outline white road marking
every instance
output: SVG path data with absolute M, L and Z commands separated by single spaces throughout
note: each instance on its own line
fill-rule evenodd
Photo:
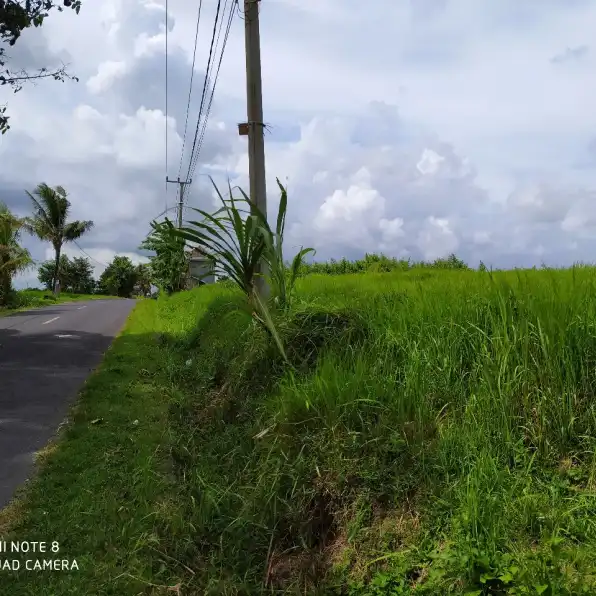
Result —
M 69 334 L 56 334 L 55 337 L 60 338 L 78 338 L 81 336 Z
M 57 316 L 49 320 L 42 323 L 43 325 L 48 324 L 60 318 L 61 317 Z
M 81 306 L 76 309 L 79 310 L 86 308 L 86 306 Z

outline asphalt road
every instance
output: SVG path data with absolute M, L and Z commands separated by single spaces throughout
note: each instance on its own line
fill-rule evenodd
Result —
M 104 353 L 125 322 L 135 302 L 123 299 L 90 301 L 62 304 L 0 317 L 0 509 L 9 503 L 18 487 L 34 472 L 34 454 L 46 445 L 64 419 L 84 382 L 101 361 Z

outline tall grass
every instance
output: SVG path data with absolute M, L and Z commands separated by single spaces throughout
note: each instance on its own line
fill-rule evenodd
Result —
M 298 303 L 282 333 L 292 368 L 283 367 L 266 334 L 257 333 L 242 320 L 225 318 L 240 297 L 216 288 L 197 329 L 180 345 L 178 356 L 183 363 L 192 355 L 197 367 L 185 373 L 185 387 L 171 414 L 179 441 L 174 453 L 181 491 L 179 502 L 193 531 L 168 528 L 163 535 L 168 555 L 193 567 L 193 573 L 177 575 L 191 593 L 336 593 L 367 596 L 373 594 L 594 594 L 596 571 L 595 483 L 596 479 L 596 334 L 595 269 L 496 273 L 461 270 L 413 270 L 402 273 L 335 276 L 310 275 L 297 282 Z

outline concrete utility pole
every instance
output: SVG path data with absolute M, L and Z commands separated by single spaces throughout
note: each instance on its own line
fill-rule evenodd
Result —
M 265 166 L 264 137 L 263 109 L 262 104 L 262 87 L 259 22 L 260 0 L 244 0 L 245 34 L 247 93 L 247 113 L 248 121 L 243 130 L 247 130 L 249 146 L 248 152 L 249 162 L 250 199 L 267 218 L 267 208 Z M 257 289 L 263 296 L 267 296 L 268 290 L 264 279 L 260 275 L 257 279 Z M 267 271 L 263 262 L 259 272 L 264 275 Z
M 179 200 L 177 208 L 177 216 L 178 228 L 182 227 L 183 210 L 183 206 L 184 190 L 185 186 L 192 183 L 192 179 L 185 181 L 181 181 L 179 177 L 177 180 L 170 180 L 168 176 L 165 181 L 168 183 L 175 183 L 179 184 L 180 188 L 179 196 Z

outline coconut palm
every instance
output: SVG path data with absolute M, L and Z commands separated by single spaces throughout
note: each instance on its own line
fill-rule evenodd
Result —
M 32 265 L 32 260 L 28 250 L 22 247 L 19 242 L 21 231 L 24 225 L 24 221 L 13 214 L 4 203 L 0 203 L 0 306 L 5 305 L 10 295 L 12 288 L 12 279 L 16 274 L 25 270 Z
M 45 241 L 51 242 L 55 252 L 55 263 L 52 285 L 54 289 L 58 275 L 61 252 L 64 243 L 76 240 L 93 227 L 93 221 L 75 221 L 67 222 L 71 204 L 67 197 L 67 193 L 62 186 L 51 187 L 44 183 L 40 183 L 33 193 L 26 192 L 32 202 L 34 212 L 31 217 L 26 218 L 26 227 L 32 234 Z

